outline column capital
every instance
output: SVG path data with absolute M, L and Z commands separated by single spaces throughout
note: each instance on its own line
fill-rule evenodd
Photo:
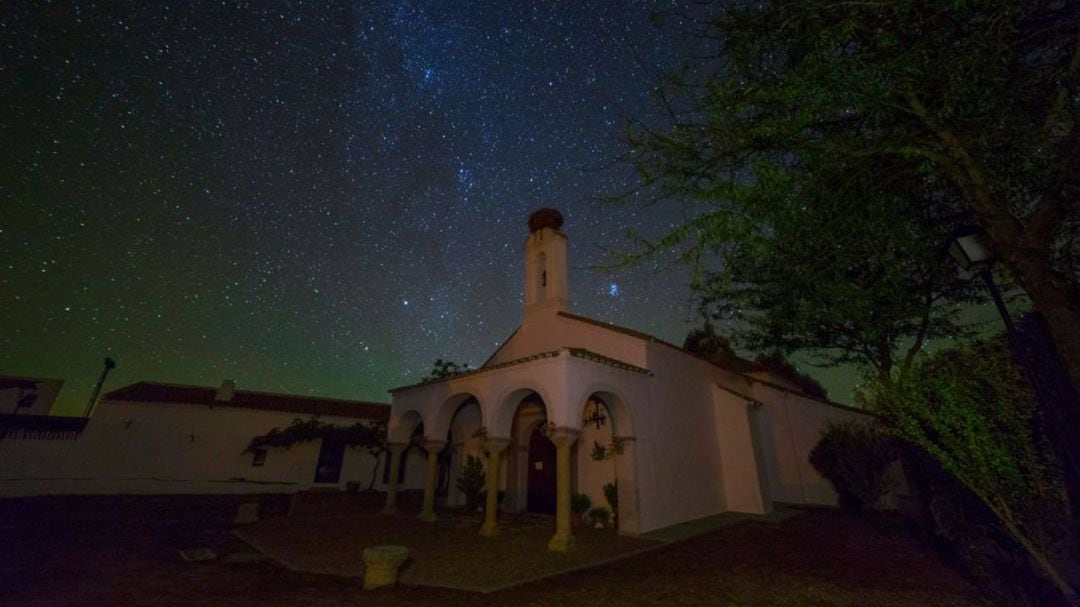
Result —
M 490 437 L 485 440 L 484 445 L 485 447 L 490 453 L 495 454 L 501 453 L 511 442 L 511 438 Z
M 423 442 L 423 446 L 425 450 L 430 452 L 433 451 L 437 452 L 443 449 L 448 442 L 444 440 L 439 440 L 425 439 Z
M 575 442 L 580 434 L 580 430 L 567 427 L 558 427 L 548 438 L 558 447 L 564 446 L 569 447 Z

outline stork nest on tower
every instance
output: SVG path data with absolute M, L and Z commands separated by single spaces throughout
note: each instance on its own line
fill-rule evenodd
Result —
M 550 228 L 557 231 L 561 228 L 564 222 L 563 215 L 557 210 L 549 208 L 542 208 L 528 215 L 528 225 L 531 232 L 535 232 L 545 228 Z

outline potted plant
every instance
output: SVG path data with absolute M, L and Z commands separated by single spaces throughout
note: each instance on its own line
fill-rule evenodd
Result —
M 466 500 L 466 507 L 469 512 L 475 512 L 481 507 L 486 479 L 481 461 L 477 458 L 470 455 L 466 460 L 456 484 L 457 488 L 461 491 Z
M 613 522 L 616 527 L 618 526 L 618 496 L 617 481 L 616 481 L 603 485 L 603 491 L 606 499 L 611 509 Z
M 605 528 L 609 525 L 611 518 L 611 511 L 607 508 L 602 506 L 600 507 L 592 508 L 588 513 L 588 517 L 591 524 L 596 528 L 600 529 Z
M 580 493 L 574 493 L 571 498 L 572 522 L 574 527 L 582 527 L 585 523 L 585 517 L 592 505 L 591 500 L 588 495 Z

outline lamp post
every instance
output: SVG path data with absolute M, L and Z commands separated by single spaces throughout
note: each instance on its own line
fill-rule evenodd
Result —
M 1050 431 L 1055 434 L 1060 448 L 1064 453 L 1073 475 L 1080 474 L 1080 466 L 1070 438 L 1065 435 L 1066 429 L 1057 409 L 1047 396 L 1044 387 L 1037 377 L 1034 363 L 1021 341 L 999 291 L 993 279 L 992 268 L 996 260 L 992 245 L 985 231 L 977 226 L 964 225 L 954 230 L 949 239 L 949 253 L 964 270 L 977 273 L 985 283 L 992 297 L 1005 326 L 1008 340 L 1024 371 L 1040 409 L 1050 417 L 1051 426 Z
M 980 228 L 971 225 L 958 228 L 950 235 L 949 253 L 964 270 L 976 272 L 984 280 L 1005 325 L 1008 338 L 1022 360 L 1026 372 L 1031 372 L 1026 355 L 1021 353 L 1014 325 L 993 278 L 992 267 L 995 261 L 994 252 L 985 232 Z

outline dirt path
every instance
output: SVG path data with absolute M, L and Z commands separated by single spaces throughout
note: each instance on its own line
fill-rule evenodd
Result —
M 39 498 L 27 500 L 0 500 L 0 603 L 7 605 L 486 605 L 841 605 L 876 606 L 983 605 L 974 588 L 939 558 L 909 538 L 883 533 L 868 522 L 831 511 L 813 511 L 780 525 L 748 523 L 681 542 L 627 560 L 486 595 L 418 587 L 363 593 L 357 580 L 291 572 L 266 561 L 183 563 L 176 554 L 179 549 L 203 546 L 239 561 L 250 550 L 228 533 L 238 497 L 145 497 L 141 498 Z M 284 514 L 285 502 L 278 499 L 263 510 Z

